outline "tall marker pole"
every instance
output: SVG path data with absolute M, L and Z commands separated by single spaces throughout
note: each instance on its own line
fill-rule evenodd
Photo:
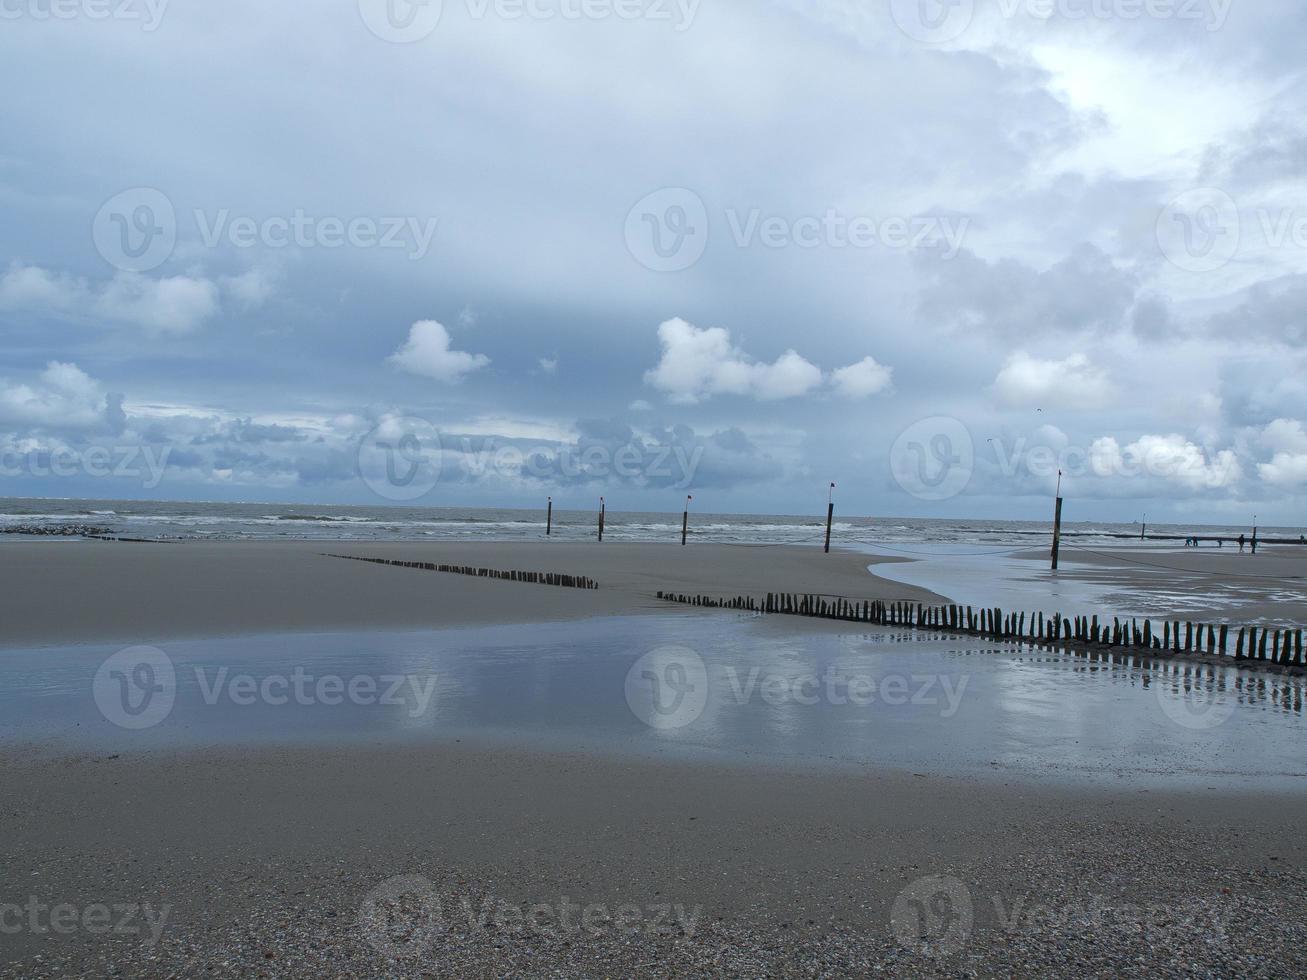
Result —
M 830 550 L 830 546 L 834 507 L 833 502 L 833 491 L 836 485 L 832 481 L 828 497 L 828 511 L 826 527 L 824 552 L 829 554 Z
M 605 526 L 606 508 L 605 498 L 601 496 L 600 501 L 601 505 L 599 514 L 598 531 L 598 537 L 599 543 L 603 541 L 604 530 Z
M 547 514 L 547 526 L 546 535 L 551 537 L 552 529 L 552 497 L 548 497 Z
M 1141 528 L 1141 532 L 1140 541 L 1146 541 L 1147 517 L 1147 513 L 1144 514 L 1143 523 Z
M 1053 540 L 1051 560 L 1051 567 L 1053 571 L 1058 570 L 1063 502 L 1060 489 L 1062 473 L 1059 469 L 1057 483 Z
M 688 532 L 688 512 L 690 503 L 693 499 L 692 495 L 687 495 L 685 509 L 683 516 L 682 538 L 681 543 L 683 547 L 686 545 Z

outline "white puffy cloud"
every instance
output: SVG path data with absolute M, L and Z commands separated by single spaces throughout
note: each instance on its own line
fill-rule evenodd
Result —
M 85 284 L 76 278 L 34 266 L 27 266 L 14 261 L 0 279 L 0 310 L 18 310 L 27 309 L 61 311 L 72 310 L 85 300 Z
M 121 397 L 105 394 L 100 385 L 75 364 L 51 361 L 37 379 L 29 383 L 13 383 L 0 379 L 0 424 L 41 429 L 74 429 L 83 430 L 119 428 L 122 420 Z
M 804 394 L 821 385 L 821 371 L 792 350 L 786 351 L 773 364 L 757 363 L 732 344 L 728 331 L 719 327 L 699 328 L 679 317 L 660 324 L 658 334 L 663 351 L 659 363 L 645 375 L 645 382 L 668 395 L 670 400 L 677 403 L 692 404 L 716 395 L 729 394 L 749 396 L 764 400 L 784 399 Z
M 1273 453 L 1270 461 L 1257 465 L 1258 475 L 1262 481 L 1273 486 L 1288 490 L 1299 489 L 1307 484 L 1307 433 L 1299 420 L 1280 418 L 1269 423 L 1260 434 L 1257 441 Z
M 1275 451 L 1307 454 L 1307 433 L 1298 419 L 1279 418 L 1266 425 L 1259 437 L 1259 442 L 1268 449 Z
M 95 308 L 105 316 L 144 327 L 149 332 L 182 334 L 192 332 L 219 311 L 219 291 L 215 283 L 207 279 L 185 276 L 154 279 L 143 276 L 124 273 L 116 276 L 98 297 Z
M 278 277 L 268 270 L 255 268 L 235 276 L 222 276 L 219 281 L 224 291 L 245 309 L 253 309 L 264 305 L 273 293 Z
M 886 391 L 892 383 L 893 369 L 880 364 L 872 357 L 868 356 L 861 361 L 833 371 L 831 377 L 831 383 L 835 392 L 842 397 L 853 399 L 864 398 Z
M 766 401 L 794 398 L 818 391 L 827 380 L 821 369 L 790 348 L 771 363 L 758 362 L 733 344 L 728 331 L 719 327 L 700 328 L 679 317 L 660 324 L 658 334 L 662 350 L 659 363 L 645 374 L 645 382 L 668 395 L 670 402 L 692 405 L 717 395 L 738 395 Z M 846 397 L 863 397 L 884 390 L 889 384 L 891 370 L 870 358 L 838 370 L 830 377 L 836 392 Z
M 450 334 L 442 324 L 433 320 L 417 321 L 412 325 L 407 342 L 387 360 L 401 370 L 448 383 L 460 383 L 469 373 L 489 365 L 490 359 L 484 355 L 452 350 Z
M 1243 478 L 1243 467 L 1233 450 L 1207 451 L 1180 434 L 1142 435 L 1122 448 L 1114 437 L 1108 436 L 1097 439 L 1091 445 L 1089 453 L 1089 468 L 1093 473 L 1108 478 L 1149 478 L 1166 482 L 1191 491 L 1231 489 Z
M 1034 357 L 1022 350 L 1011 355 L 996 377 L 992 388 L 999 402 L 1008 407 L 1037 408 L 1055 405 L 1061 409 L 1091 409 L 1109 404 L 1115 396 L 1115 390 L 1106 374 L 1078 352 L 1060 360 L 1045 360 Z
M 104 284 L 92 284 L 87 280 L 60 272 L 14 262 L 0 278 L 0 310 L 26 310 L 106 319 L 140 327 L 150 334 L 181 334 L 193 332 L 220 311 L 220 290 L 215 282 L 199 276 L 182 275 L 156 279 L 123 271 Z M 252 297 L 257 289 L 253 280 L 239 277 L 228 281 L 237 295 Z

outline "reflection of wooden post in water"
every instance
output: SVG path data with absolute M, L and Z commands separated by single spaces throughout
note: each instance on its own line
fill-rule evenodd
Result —
M 547 530 L 546 532 L 547 536 L 551 536 L 552 528 L 552 497 L 548 497 L 547 516 Z
M 1058 570 L 1059 558 L 1061 525 L 1063 505 L 1063 499 L 1060 492 L 1060 486 L 1062 473 L 1059 469 L 1056 495 L 1055 516 L 1051 561 L 1051 567 L 1054 571 Z
M 692 500 L 692 495 L 687 495 L 687 500 L 683 517 L 682 538 L 681 543 L 683 547 L 686 545 L 688 532 L 688 513 L 689 505 Z
M 830 546 L 833 515 L 833 491 L 835 487 L 835 483 L 831 483 L 828 498 L 828 512 L 826 525 L 825 542 L 824 550 L 827 555 L 830 551 Z
M 599 514 L 598 533 L 598 537 L 599 543 L 603 541 L 605 523 L 606 509 L 605 498 L 601 497 L 601 506 Z

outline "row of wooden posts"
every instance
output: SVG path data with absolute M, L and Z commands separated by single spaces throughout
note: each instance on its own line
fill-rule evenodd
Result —
M 833 496 L 836 484 L 831 482 L 827 513 L 824 551 L 830 553 L 834 509 Z M 687 495 L 681 530 L 681 545 L 686 546 L 688 538 L 689 516 L 690 504 L 693 500 L 693 495 Z M 606 499 L 601 496 L 598 518 L 598 541 L 602 542 L 604 537 L 606 518 Z M 553 501 L 551 496 L 547 501 L 546 536 L 552 536 Z
M 329 554 L 328 557 L 360 561 L 377 564 L 484 578 L 561 587 L 594 590 L 599 588 L 599 584 L 589 577 L 555 573 L 509 570 L 499 570 L 479 567 L 386 559 L 347 555 Z
M 658 591 L 658 599 L 697 606 L 774 614 L 784 614 L 854 622 L 953 632 L 990 639 L 1147 650 L 1161 656 L 1187 654 L 1227 657 L 1256 666 L 1307 667 L 1303 644 L 1303 629 L 1239 627 L 1188 622 L 1164 622 L 1159 633 L 1150 620 L 1114 618 L 1109 622 L 1098 617 L 1005 613 L 1000 609 L 954 605 L 926 606 L 918 603 L 859 600 L 816 594 L 768 593 L 762 601 L 750 596 L 723 598 Z

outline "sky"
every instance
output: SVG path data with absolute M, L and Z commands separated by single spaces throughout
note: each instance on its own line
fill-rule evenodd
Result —
M 822 513 L 831 482 L 843 514 L 1045 519 L 1060 477 L 1069 519 L 1300 525 L 1307 479 L 1307 87 L 1303 83 L 1307 6 L 1275 0 L 466 0 L 253 3 L 249 0 L 0 0 L 0 486 L 0 496 L 538 507 L 547 495 L 563 506 L 678 512 L 687 493 L 709 512 Z

